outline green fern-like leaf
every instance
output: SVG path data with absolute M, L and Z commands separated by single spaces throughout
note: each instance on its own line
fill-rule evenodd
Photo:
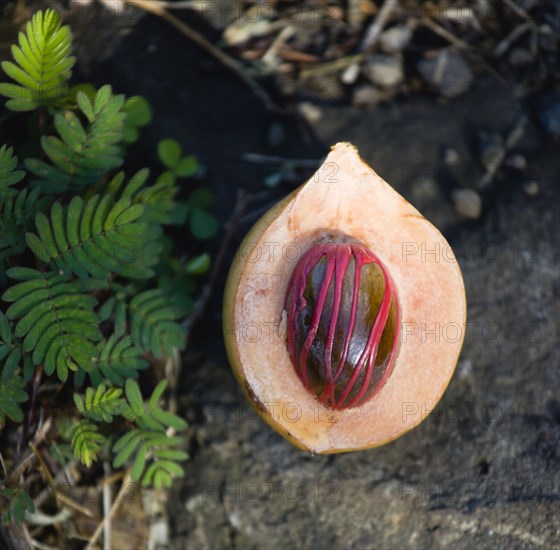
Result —
M 22 349 L 18 342 L 14 341 L 13 334 L 13 329 L 12 325 L 1 310 L 0 312 L 0 353 L 1 379 L 7 381 L 12 377 L 19 366 L 22 355 Z
M 25 511 L 34 512 L 35 508 L 32 500 L 26 491 L 20 487 L 14 487 L 8 486 L 0 489 L 0 496 L 8 501 L 7 510 L 2 516 L 2 522 L 5 524 L 15 523 L 20 524 L 25 520 Z
M 129 431 L 114 444 L 113 451 L 116 455 L 112 465 L 116 468 L 120 467 L 134 455 L 131 473 L 131 477 L 135 481 L 142 479 L 143 486 L 170 487 L 173 477 L 181 477 L 185 474 L 183 469 L 177 462 L 188 459 L 188 454 L 175 447 L 185 444 L 183 438 L 176 436 L 171 437 L 162 432 L 148 431 L 136 428 Z M 156 479 L 154 475 L 156 471 L 165 472 Z M 146 471 L 146 466 L 149 461 L 152 462 Z
M 3 218 L 0 212 L 0 286 L 5 286 L 5 269 L 6 261 L 11 257 L 21 254 L 26 248 L 24 235 L 20 228 L 17 224 L 6 218 Z
M 36 216 L 35 223 L 38 234 L 26 233 L 26 243 L 37 257 L 46 263 L 54 264 L 62 273 L 73 273 L 82 279 L 91 276 L 104 280 L 112 273 L 123 273 L 127 264 L 138 266 L 139 258 L 145 262 L 139 276 L 151 275 L 152 271 L 147 268 L 157 260 L 157 256 L 146 258 L 142 250 L 161 235 L 161 227 L 137 221 L 144 211 L 142 205 L 133 205 L 129 198 L 122 198 L 115 202 L 113 195 L 108 194 L 103 197 L 95 195 L 85 203 L 79 196 L 74 197 L 66 210 L 58 201 L 51 207 L 50 218 L 41 212 Z
M 106 85 L 100 88 L 92 100 L 83 92 L 78 92 L 76 97 L 79 108 L 89 123 L 85 128 L 76 114 L 71 111 L 57 114 L 54 119 L 56 129 L 60 137 L 44 136 L 41 141 L 42 149 L 52 164 L 36 159 L 27 159 L 26 166 L 29 171 L 40 178 L 43 192 L 54 193 L 69 190 L 78 190 L 97 181 L 108 171 L 118 167 L 123 162 L 121 149 L 116 145 L 121 141 L 125 116 L 123 111 L 124 95 L 113 95 L 110 85 Z
M 180 431 L 187 428 L 187 423 L 179 417 L 160 408 L 159 402 L 167 386 L 167 380 L 162 380 L 155 388 L 148 402 L 148 410 L 145 417 L 150 417 L 160 423 L 163 429 L 170 427 Z M 143 417 L 140 417 L 138 423 L 142 426 Z
M 94 421 L 101 422 L 101 421 L 109 423 L 113 421 L 113 416 L 120 413 L 125 402 L 121 397 L 122 389 L 118 388 L 106 388 L 104 384 L 100 384 L 96 389 L 87 387 L 85 396 L 78 394 L 74 394 L 74 402 L 79 412 L 84 416 Z
M 36 213 L 46 210 L 53 200 L 50 197 L 42 195 L 40 187 L 37 187 L 30 191 L 26 189 L 21 190 L 14 196 L 0 204 L 0 222 L 8 222 L 26 228 L 30 228 L 33 224 Z
M 138 139 L 139 133 L 138 128 L 142 127 L 149 123 L 152 117 L 152 114 L 150 106 L 146 99 L 141 96 L 132 96 L 126 100 L 124 107 L 124 112 L 126 113 L 126 117 L 123 134 L 123 141 L 128 144 L 134 142 Z
M 101 341 L 98 345 L 98 349 L 99 353 L 98 358 L 93 361 L 92 370 L 87 373 L 92 384 L 95 388 L 105 380 L 109 381 L 113 385 L 119 386 L 123 384 L 126 378 L 137 378 L 139 370 L 145 369 L 149 366 L 149 362 L 142 358 L 142 350 L 133 345 L 131 337 L 127 336 L 117 339 L 116 335 L 112 334 L 108 339 Z M 78 384 L 81 384 L 85 373 L 77 373 Z
M 181 418 L 163 410 L 159 406 L 159 401 L 167 385 L 167 380 L 161 381 L 156 387 L 147 405 L 143 401 L 138 384 L 132 380 L 127 380 L 125 387 L 126 396 L 129 406 L 128 418 L 135 421 L 137 427 L 129 431 L 116 441 L 112 449 L 115 454 L 113 465 L 116 469 L 134 457 L 132 465 L 131 476 L 134 481 L 142 480 L 143 486 L 170 487 L 173 477 L 180 477 L 184 475 L 184 469 L 177 463 L 187 459 L 189 454 L 177 448 L 185 443 L 181 436 L 168 436 L 166 430 L 170 427 L 180 431 L 186 429 L 187 425 Z
M 13 421 L 19 423 L 23 421 L 24 415 L 20 403 L 27 401 L 28 396 L 24 388 L 26 383 L 16 371 L 12 376 L 5 380 L 0 377 L 0 429 L 4 427 L 7 416 Z
M 150 290 L 140 291 L 137 285 L 131 284 L 125 286 L 117 283 L 112 283 L 113 294 L 101 307 L 99 311 L 103 320 L 114 320 L 114 334 L 131 334 L 133 345 L 144 353 L 149 353 L 157 357 L 170 356 L 174 348 L 183 349 L 185 335 L 185 331 L 177 321 L 186 314 L 184 301 L 173 288 L 167 289 L 161 288 Z
M 20 170 L 16 170 L 17 162 L 17 157 L 13 155 L 13 148 L 3 145 L 0 149 L 0 204 L 8 198 L 12 197 L 17 194 L 17 191 L 10 187 L 23 179 L 25 175 L 25 172 Z
M 96 461 L 102 445 L 105 441 L 105 437 L 99 433 L 97 425 L 86 420 L 82 420 L 79 422 L 71 425 L 66 435 L 67 439 L 71 440 L 71 446 L 74 457 L 88 468 Z
M 107 190 L 112 193 L 120 193 L 120 196 L 131 198 L 134 204 L 140 204 L 144 206 L 144 211 L 141 220 L 150 223 L 157 223 L 166 225 L 183 223 L 186 216 L 186 204 L 174 200 L 180 188 L 174 184 L 173 180 L 160 177 L 154 185 L 148 185 L 149 170 L 145 168 L 135 173 L 125 185 L 125 172 L 119 172 L 109 183 Z
M 70 282 L 70 275 L 52 271 L 47 273 L 21 267 L 8 269 L 9 277 L 21 281 L 4 292 L 2 299 L 13 304 L 6 310 L 6 317 L 10 320 L 18 320 L 14 332 L 15 336 L 23 338 L 23 351 L 31 354 L 33 365 L 43 364 L 45 372 L 48 376 L 56 370 L 58 378 L 64 382 L 68 376 L 68 371 L 81 369 L 87 372 L 92 369 L 92 360 L 97 359 L 98 351 L 93 342 L 100 340 L 102 336 L 98 326 L 100 319 L 93 309 L 98 302 L 93 296 L 83 293 L 84 287 L 79 280 Z
M 159 178 L 156 183 L 148 187 L 142 189 L 134 196 L 134 202 L 146 205 L 146 211 L 144 217 L 145 221 L 160 223 L 167 225 L 178 225 L 184 222 L 187 212 L 185 204 L 174 200 L 179 190 L 178 186 L 172 184 L 170 180 Z
M 20 255 L 26 250 L 25 231 L 31 229 L 34 225 L 34 219 L 37 213 L 46 210 L 51 202 L 50 197 L 41 195 L 39 186 L 30 192 L 25 188 L 14 196 L 0 203 L 0 286 L 5 286 L 6 281 L 5 268 L 6 261 L 10 258 Z
M 172 297 L 160 289 L 150 289 L 142 292 L 133 297 L 129 304 L 130 318 L 130 329 L 133 342 L 141 349 L 151 353 L 158 358 L 171 355 L 174 347 L 183 350 L 185 346 L 185 330 L 178 321 L 184 314 L 181 308 L 176 306 Z
M 18 38 L 19 46 L 13 45 L 11 50 L 15 62 L 5 61 L 1 63 L 2 70 L 17 83 L 0 83 L 0 94 L 9 98 L 5 106 L 14 111 L 24 111 L 31 110 L 43 105 L 49 105 L 67 93 L 67 82 L 71 75 L 71 69 L 76 59 L 70 55 L 72 46 L 72 36 L 68 26 L 62 26 L 58 13 L 51 9 L 34 14 L 26 29 L 26 33 L 20 32 Z

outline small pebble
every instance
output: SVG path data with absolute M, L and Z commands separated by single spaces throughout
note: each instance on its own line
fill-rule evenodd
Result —
M 267 141 L 269 145 L 274 148 L 279 147 L 285 140 L 286 136 L 286 132 L 284 127 L 281 123 L 275 122 L 270 125 L 267 134 Z
M 198 509 L 202 508 L 206 505 L 205 500 L 206 495 L 202 494 L 195 494 L 189 498 L 185 503 L 185 508 L 188 512 L 193 513 Z
M 467 219 L 474 220 L 480 218 L 482 207 L 482 203 L 480 195 L 475 190 L 469 189 L 458 189 L 452 192 L 452 197 L 455 208 L 458 214 Z
M 462 57 L 455 53 L 447 50 L 442 50 L 439 54 L 433 57 L 424 57 L 418 62 L 417 67 L 420 74 L 425 82 L 437 90 L 443 96 L 449 98 L 455 98 L 465 93 L 473 82 L 474 78 L 469 66 Z
M 538 195 L 540 191 L 539 183 L 534 180 L 529 180 L 531 181 L 526 182 L 523 187 L 525 194 L 530 197 L 534 197 Z
M 539 41 L 541 48 L 553 52 L 557 51 L 558 47 L 558 36 L 551 26 L 547 24 L 542 24 L 539 29 Z
M 164 519 L 160 519 L 150 524 L 150 546 L 155 548 L 156 547 L 167 547 L 170 541 L 169 531 L 169 527 L 168 522 Z
M 472 375 L 472 366 L 473 368 L 472 360 L 468 359 L 463 359 L 457 364 L 459 374 L 459 378 L 464 380 L 469 379 Z
M 354 106 L 362 108 L 370 109 L 374 107 L 382 100 L 384 96 L 382 92 L 378 89 L 373 86 L 366 84 L 364 84 L 357 87 L 356 88 L 353 95 L 353 102 Z
M 275 172 L 265 177 L 264 181 L 264 185 L 267 187 L 271 188 L 275 188 L 279 186 L 284 180 L 284 176 L 283 172 Z
M 519 154 L 515 154 L 506 158 L 505 165 L 510 168 L 517 170 L 522 171 L 526 170 L 527 166 L 527 160 L 523 155 Z
M 372 55 L 366 60 L 362 70 L 365 75 L 372 83 L 384 88 L 391 88 L 396 86 L 404 80 L 404 74 L 401 60 L 395 56 L 380 54 Z
M 431 201 L 438 196 L 439 190 L 438 185 L 434 178 L 428 176 L 424 176 L 415 180 L 412 184 L 412 195 L 415 204 L 422 205 L 428 204 Z
M 297 109 L 301 116 L 309 123 L 315 123 L 319 121 L 323 115 L 321 108 L 314 104 L 310 102 L 302 102 L 298 104 Z
M 444 153 L 444 163 L 448 166 L 453 166 L 457 165 L 460 161 L 460 156 L 458 152 L 454 149 L 452 148 L 447 148 Z
M 359 75 L 360 71 L 360 65 L 357 63 L 353 63 L 346 68 L 343 72 L 341 76 L 341 81 L 346 85 L 350 85 L 354 83 L 357 79 Z
M 411 31 L 407 25 L 397 25 L 384 31 L 380 37 L 380 45 L 382 50 L 386 53 L 397 53 L 403 51 L 410 42 L 412 35 Z

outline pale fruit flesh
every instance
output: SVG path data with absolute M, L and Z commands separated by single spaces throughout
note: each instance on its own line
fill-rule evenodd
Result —
M 227 351 L 234 372 L 248 398 L 270 425 L 298 447 L 317 453 L 334 453 L 374 447 L 391 441 L 418 425 L 436 406 L 452 376 L 464 339 L 466 315 L 465 293 L 461 272 L 449 245 L 439 231 L 364 162 L 350 144 L 342 143 L 336 145 L 313 177 L 270 211 L 255 225 L 243 242 L 231 268 L 225 293 L 223 321 Z M 284 301 L 291 274 L 300 256 L 318 242 L 336 238 L 341 232 L 359 240 L 381 259 L 395 283 L 399 297 L 401 339 L 391 374 L 381 390 L 363 406 L 342 410 L 326 408 L 304 387 L 294 371 L 286 346 L 286 315 Z

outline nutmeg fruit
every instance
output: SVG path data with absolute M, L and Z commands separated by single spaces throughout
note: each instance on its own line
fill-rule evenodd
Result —
M 450 381 L 464 340 L 466 313 L 465 293 L 460 269 L 448 243 L 433 225 L 360 159 L 354 146 L 339 142 L 311 179 L 262 216 L 245 238 L 229 272 L 224 301 L 223 324 L 227 352 L 234 373 L 246 395 L 265 421 L 298 447 L 317 453 L 343 452 L 378 446 L 393 440 L 419 424 L 434 408 Z

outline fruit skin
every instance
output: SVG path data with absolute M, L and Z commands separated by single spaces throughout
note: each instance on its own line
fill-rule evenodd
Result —
M 231 268 L 225 292 L 223 318 L 226 346 L 232 369 L 245 394 L 264 420 L 296 446 L 317 453 L 336 453 L 375 447 L 393 440 L 416 426 L 432 411 L 449 383 L 462 346 L 466 316 L 464 287 L 459 267 L 446 241 L 434 227 L 360 159 L 351 144 L 342 143 L 336 145 L 327 159 L 312 178 L 274 207 L 258 221 L 241 244 L 240 251 L 270 249 L 270 245 L 294 245 L 303 253 L 318 243 L 330 239 L 343 232 L 361 241 L 381 259 L 395 282 L 401 301 L 403 336 L 392 375 L 383 389 L 370 401 L 361 407 L 340 411 L 327 410 L 305 390 L 295 374 L 286 349 L 286 314 L 283 307 L 284 296 L 294 264 L 282 257 L 253 259 L 238 255 Z M 458 337 L 430 340 L 429 332 L 435 325 L 454 326 L 460 331 Z M 268 325 L 270 338 L 247 339 L 241 332 L 251 324 L 264 331 Z M 429 251 L 441 248 L 439 257 Z

